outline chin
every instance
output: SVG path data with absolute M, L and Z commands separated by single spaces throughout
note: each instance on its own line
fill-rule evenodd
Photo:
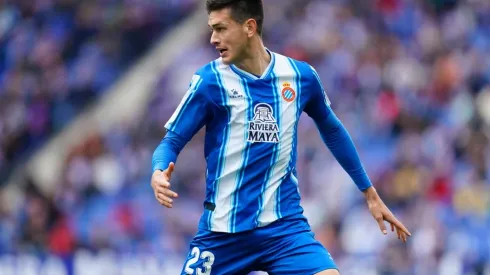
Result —
M 232 61 L 230 57 L 228 56 L 224 57 L 222 57 L 222 62 L 226 65 L 231 65 L 232 63 Z
M 230 54 L 230 52 L 226 52 L 222 57 L 221 55 L 222 62 L 226 65 L 230 65 L 235 64 L 236 60 L 235 56 Z

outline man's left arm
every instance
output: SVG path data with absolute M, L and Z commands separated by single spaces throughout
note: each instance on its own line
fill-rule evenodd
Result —
M 370 180 L 362 164 L 354 144 L 348 132 L 341 122 L 328 105 L 327 107 L 328 111 L 326 119 L 320 120 L 315 120 L 317 127 L 324 142 L 342 167 L 349 175 L 357 186 L 364 194 L 370 211 L 377 222 L 383 234 L 388 234 L 384 221 L 390 222 L 392 231 L 396 229 L 398 238 L 405 242 L 410 233 L 402 223 L 396 219 L 392 212 L 388 208 L 380 198 Z
M 385 221 L 390 222 L 392 231 L 396 229 L 398 238 L 405 242 L 410 233 L 402 223 L 398 221 L 381 199 L 377 193 L 368 176 L 363 166 L 351 137 L 346 129 L 330 107 L 330 101 L 326 95 L 319 78 L 315 70 L 311 67 L 313 75 L 311 86 L 309 86 L 312 94 L 305 107 L 305 112 L 314 120 L 324 142 L 338 162 L 349 175 L 357 186 L 364 194 L 370 211 L 377 222 L 383 234 L 388 234 L 384 222 Z
M 326 117 L 322 119 L 315 119 L 316 125 L 324 142 L 342 167 L 349 175 L 357 186 L 363 192 L 373 185 L 372 184 L 362 164 L 354 144 L 349 134 L 346 129 L 329 106 L 325 106 L 326 110 Z

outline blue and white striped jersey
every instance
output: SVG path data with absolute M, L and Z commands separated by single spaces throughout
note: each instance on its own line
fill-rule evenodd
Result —
M 208 64 L 196 72 L 187 93 L 174 113 L 165 126 L 168 130 L 188 139 L 204 126 L 206 127 L 205 152 L 207 167 L 205 209 L 200 222 L 200 227 L 217 232 L 239 232 L 267 225 L 279 218 L 302 214 L 303 210 L 300 205 L 300 197 L 295 167 L 296 162 L 297 130 L 300 115 L 304 111 L 317 122 L 325 118 L 330 104 L 315 70 L 305 62 L 300 62 L 276 53 L 270 52 L 271 62 L 262 76 L 258 77 L 244 71 L 233 65 L 225 65 L 220 58 Z

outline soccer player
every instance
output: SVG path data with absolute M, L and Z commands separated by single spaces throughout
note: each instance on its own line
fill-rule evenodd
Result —
M 206 131 L 204 152 L 207 164 L 206 181 L 206 196 L 197 234 L 190 245 L 190 250 L 181 274 L 229 275 L 234 274 L 246 274 L 257 269 L 271 274 L 304 275 L 320 274 L 324 275 L 339 274 L 338 269 L 327 250 L 315 239 L 301 207 L 296 168 L 297 128 L 300 116 L 303 111 L 313 119 L 326 145 L 365 196 L 369 210 L 378 223 L 383 234 L 388 234 L 384 222 L 390 223 L 392 231 L 396 230 L 399 239 L 405 242 L 410 233 L 402 223 L 398 221 L 379 197 L 364 169 L 349 134 L 334 113 L 316 72 L 310 65 L 273 52 L 265 48 L 261 38 L 263 19 L 263 6 L 261 0 L 207 0 L 208 24 L 212 32 L 210 41 L 221 56 L 198 70 L 193 77 L 187 92 L 177 109 L 166 124 L 167 133 L 153 155 L 153 172 L 151 183 L 156 199 L 164 206 L 172 208 L 176 193 L 171 190 L 171 177 L 178 154 L 195 133 L 205 125 Z

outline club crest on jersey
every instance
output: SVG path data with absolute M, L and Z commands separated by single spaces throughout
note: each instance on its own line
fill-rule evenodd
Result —
M 281 86 L 283 86 L 282 93 L 282 97 L 286 102 L 290 102 L 294 101 L 295 97 L 296 97 L 296 93 L 293 88 L 292 88 L 290 83 L 286 82 Z
M 272 107 L 268 104 L 264 103 L 258 103 L 254 108 L 254 116 L 253 120 L 248 122 L 248 142 L 256 142 L 279 143 L 279 129 L 278 125 L 274 116 Z

